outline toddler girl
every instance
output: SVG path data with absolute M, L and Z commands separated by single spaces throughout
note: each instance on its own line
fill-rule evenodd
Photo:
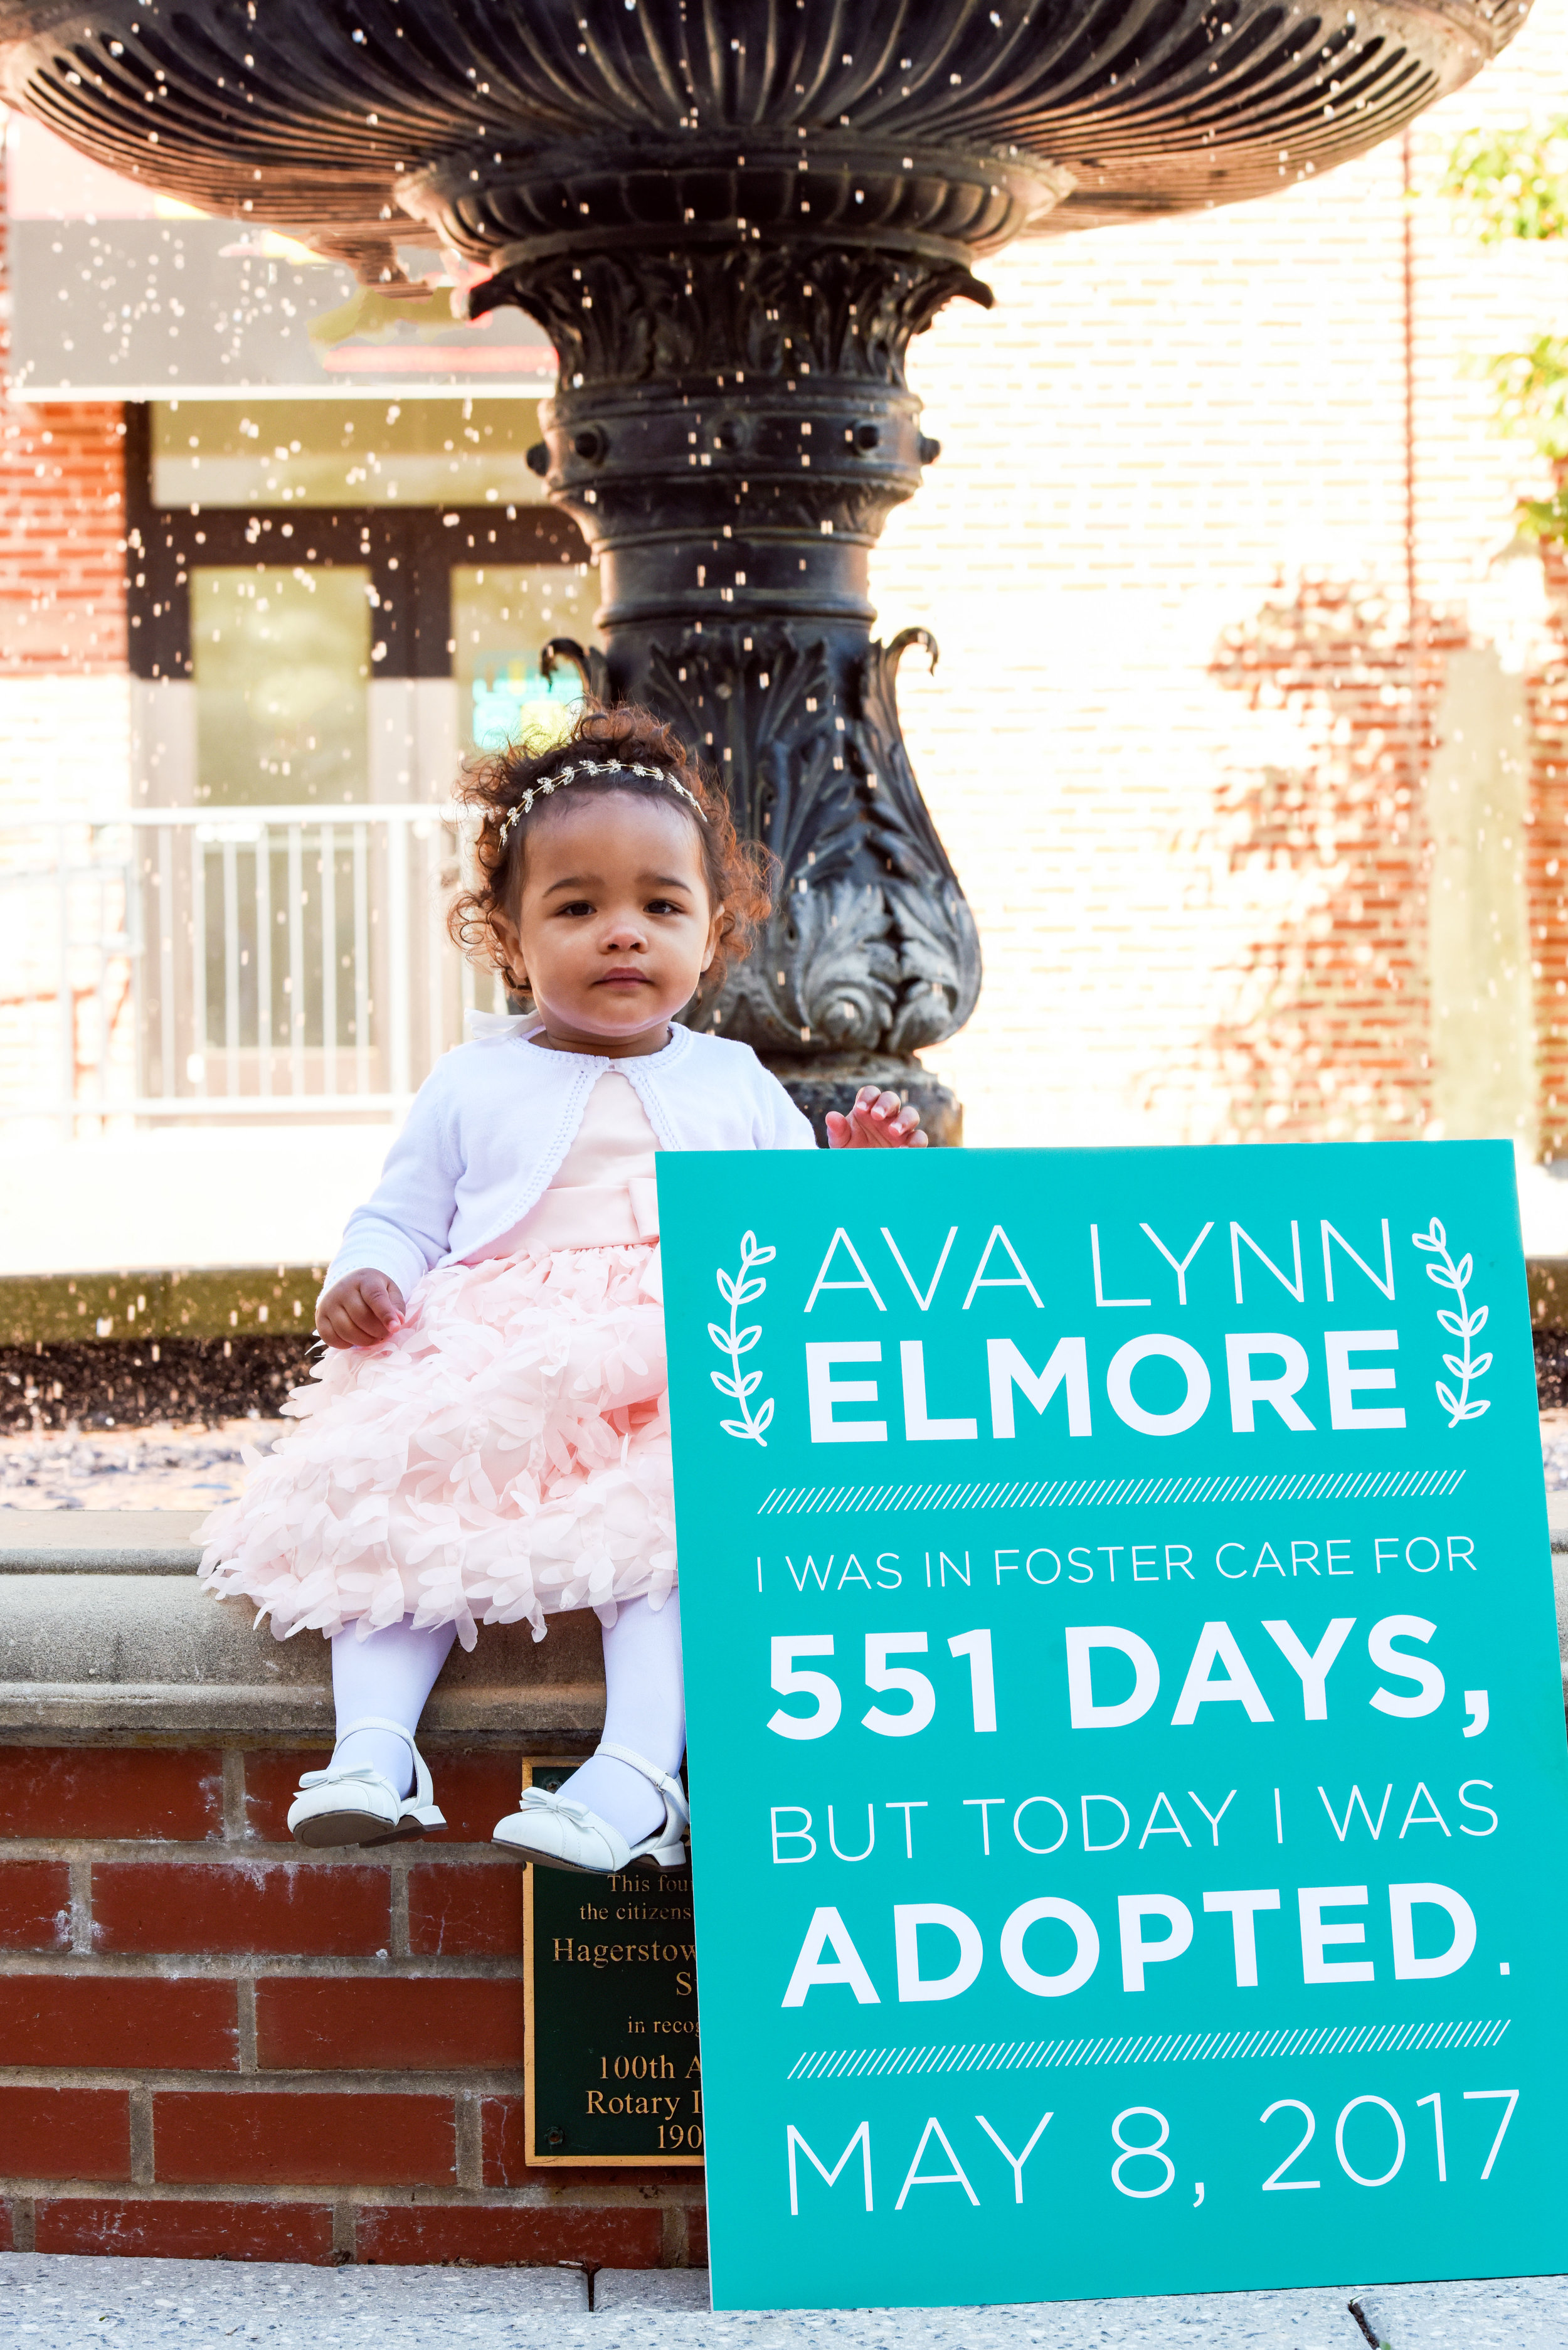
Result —
M 684 1706 L 653 1154 L 659 1149 L 812 1149 L 811 1126 L 746 1045 L 671 1024 L 749 950 L 766 906 L 760 854 L 738 842 L 726 802 L 706 789 L 674 734 L 640 711 L 586 709 L 566 743 L 497 754 L 466 777 L 463 796 L 483 813 L 477 885 L 453 906 L 453 936 L 496 968 L 531 1014 L 473 1017 L 474 1041 L 441 1058 L 417 1097 L 373 1198 L 352 1216 L 317 1308 L 327 1357 L 286 1409 L 303 1425 L 256 1465 L 244 1494 L 206 1521 L 201 1573 L 213 1591 L 255 1601 L 278 1638 L 315 1627 L 331 1639 L 337 1743 L 327 1769 L 306 1773 L 288 1816 L 293 1836 L 310 1846 L 387 1844 L 445 1825 L 413 1734 L 453 1638 L 472 1648 L 479 1625 L 527 1620 L 541 1639 L 551 1614 L 592 1607 L 604 1627 L 607 1719 L 598 1751 L 556 1793 L 532 1790 L 493 1833 L 522 1859 L 592 1873 L 685 1864 Z M 866 1087 L 849 1116 L 828 1115 L 835 1148 L 924 1145 L 917 1111 Z

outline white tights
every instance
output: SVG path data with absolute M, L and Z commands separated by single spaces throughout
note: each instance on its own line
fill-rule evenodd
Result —
M 677 1773 L 686 1746 L 679 1591 L 672 1591 L 658 1612 L 643 1597 L 620 1605 L 616 1623 L 603 1634 L 607 1694 L 604 1738 L 634 1751 L 668 1774 Z M 349 1629 L 332 1637 L 335 1709 L 339 1725 L 370 1715 L 402 1722 L 411 1736 L 456 1634 L 452 1626 L 416 1631 L 408 1618 L 360 1639 Z M 611 1822 L 633 1845 L 653 1831 L 663 1814 L 663 1797 L 639 1773 L 610 1757 L 595 1755 L 573 1774 L 561 1792 Z M 377 1769 L 406 1796 L 412 1789 L 412 1762 L 407 1745 L 389 1732 L 369 1731 L 340 1738 L 333 1760 L 348 1767 Z
M 604 1739 L 637 1752 L 669 1775 L 677 1773 L 685 1750 L 685 1719 L 679 1589 L 655 1612 L 645 1596 L 620 1605 L 615 1625 L 603 1630 L 607 1692 Z M 652 1832 L 664 1814 L 664 1797 L 640 1773 L 610 1757 L 595 1754 L 561 1788 L 562 1796 L 585 1804 L 610 1823 L 634 1845 Z
M 383 1773 L 404 1797 L 413 1790 L 413 1764 L 408 1744 L 387 1731 L 362 1731 L 343 1738 L 341 1726 L 369 1716 L 393 1720 L 415 1733 L 425 1702 L 455 1639 L 455 1625 L 417 1630 L 408 1618 L 360 1638 L 349 1628 L 338 1633 L 331 1640 L 336 1718 L 340 1733 L 332 1762 L 348 1768 L 369 1768 Z

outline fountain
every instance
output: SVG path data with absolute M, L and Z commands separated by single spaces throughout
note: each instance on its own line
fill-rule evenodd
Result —
M 409 283 L 399 249 L 438 244 L 489 273 L 468 295 L 470 315 L 514 303 L 549 330 L 561 376 L 533 463 L 599 562 L 604 651 L 558 640 L 546 650 L 603 696 L 638 698 L 669 719 L 726 784 L 743 828 L 776 852 L 783 879 L 770 934 L 707 1016 L 755 1045 L 814 1116 L 873 1077 L 912 1093 L 938 1139 L 958 1139 L 959 1105 L 912 1057 L 963 1025 L 981 976 L 974 921 L 919 791 L 898 722 L 896 674 L 919 629 L 873 641 L 868 557 L 887 515 L 938 457 L 904 375 L 908 345 L 950 300 L 992 301 L 974 265 L 1014 237 L 1111 225 L 1268 193 L 1367 150 L 1479 69 L 1519 28 L 1526 0 L 103 0 L 96 6 L 0 0 L 3 94 L 99 162 L 208 211 L 282 228 L 389 291 Z

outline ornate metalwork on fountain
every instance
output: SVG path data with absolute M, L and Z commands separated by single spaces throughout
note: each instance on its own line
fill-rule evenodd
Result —
M 1377 144 L 1497 54 L 1522 23 L 1528 0 L 1321 0 L 1309 11 L 1240 0 L 876 0 L 852 22 L 838 0 L 733 0 L 721 12 L 680 0 L 575 0 L 570 9 L 535 0 L 0 0 L 0 89 L 94 159 L 204 209 L 309 234 L 353 229 L 381 242 L 383 267 L 420 234 L 408 211 L 494 260 L 514 242 L 570 232 L 604 186 L 661 184 L 668 222 L 695 227 L 724 209 L 761 234 L 781 220 L 855 233 L 864 222 L 988 251 L 1020 231 L 1072 229 L 1253 197 Z M 1012 192 L 1044 170 L 1062 175 L 1063 201 L 1046 213 Z
M 922 629 L 844 653 L 829 638 L 774 625 L 736 622 L 648 641 L 646 667 L 626 689 L 670 721 L 727 784 L 741 827 L 773 850 L 781 876 L 774 914 L 754 954 L 701 1014 L 701 1024 L 753 1044 L 817 1118 L 861 1083 L 877 1082 L 911 1094 L 940 1140 L 958 1139 L 958 1104 L 911 1056 L 964 1024 L 980 993 L 981 960 L 977 927 L 916 784 L 898 721 L 895 682 L 899 659 L 918 642 L 936 663 L 935 641 Z M 614 658 L 561 639 L 545 648 L 546 665 L 570 660 L 597 695 L 615 696 Z
M 903 369 L 909 341 L 957 294 L 989 306 L 992 296 L 960 256 L 911 255 L 811 244 L 783 249 L 740 244 L 701 250 L 592 251 L 582 230 L 566 255 L 518 258 L 469 296 L 472 314 L 514 303 L 543 323 L 561 355 L 560 386 L 543 413 L 547 439 L 531 456 L 554 497 L 574 514 L 603 567 L 604 628 L 723 617 L 723 606 L 831 617 L 868 627 L 872 618 L 864 558 L 893 505 L 912 495 L 938 445 L 924 437 Z

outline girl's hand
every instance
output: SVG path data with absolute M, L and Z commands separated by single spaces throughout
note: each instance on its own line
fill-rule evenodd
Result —
M 831 1148 L 926 1148 L 929 1139 L 920 1125 L 919 1113 L 912 1104 L 900 1107 L 897 1094 L 867 1085 L 860 1089 L 850 1115 L 828 1111 L 826 1119 Z
M 407 1308 L 397 1284 L 380 1272 L 367 1270 L 348 1274 L 323 1295 L 317 1310 L 316 1330 L 329 1347 L 343 1348 L 378 1345 L 400 1324 Z

